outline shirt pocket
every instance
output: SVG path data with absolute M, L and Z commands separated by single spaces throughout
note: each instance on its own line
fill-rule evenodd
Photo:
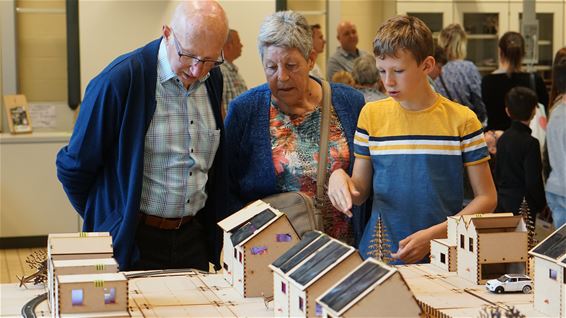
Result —
M 219 146 L 220 138 L 220 130 L 212 129 L 202 129 L 202 128 L 194 133 L 194 138 L 192 142 L 193 147 L 194 156 L 197 162 L 198 167 L 203 171 L 208 171 L 212 165 L 217 151 Z

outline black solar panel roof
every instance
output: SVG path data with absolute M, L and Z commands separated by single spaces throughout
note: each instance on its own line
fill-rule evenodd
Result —
M 284 273 L 288 272 L 312 254 L 318 250 L 327 243 L 331 239 L 325 235 L 320 237 L 315 241 L 289 260 L 282 265 L 280 269 Z
M 533 252 L 544 255 L 557 260 L 566 253 L 566 226 L 564 226 L 555 232 L 533 250 Z
M 267 223 L 272 219 L 276 217 L 276 215 L 272 210 L 266 209 L 253 217 L 246 223 L 245 223 L 232 233 L 231 239 L 233 246 L 237 245 L 253 234 L 256 230 L 260 228 Z
M 300 285 L 305 285 L 329 267 L 350 250 L 348 247 L 335 241 L 333 241 L 319 251 L 310 259 L 302 265 L 289 276 Z
M 304 248 L 316 239 L 322 235 L 322 233 L 313 231 L 309 231 L 304 234 L 301 240 L 273 262 L 272 265 L 275 267 L 279 268 L 286 262 Z
M 341 310 L 358 296 L 389 272 L 389 270 L 373 262 L 367 261 L 359 268 L 348 276 L 345 280 L 330 291 L 321 299 L 321 302 L 325 304 L 332 309 L 337 312 Z

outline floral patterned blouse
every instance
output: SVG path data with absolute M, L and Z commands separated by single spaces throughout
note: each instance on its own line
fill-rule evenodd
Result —
M 277 184 L 279 192 L 301 191 L 314 198 L 316 194 L 317 169 L 318 165 L 320 133 L 321 112 L 319 107 L 312 111 L 301 115 L 288 115 L 282 112 L 273 102 L 270 109 L 270 131 L 273 161 L 276 174 Z M 329 132 L 329 144 L 328 167 L 325 186 L 327 186 L 328 178 L 333 171 L 340 168 L 347 170 L 350 164 L 348 143 L 339 120 L 333 108 L 330 115 Z M 333 207 L 326 193 L 321 208 L 323 216 L 324 232 L 349 244 L 353 243 L 352 227 L 347 216 Z

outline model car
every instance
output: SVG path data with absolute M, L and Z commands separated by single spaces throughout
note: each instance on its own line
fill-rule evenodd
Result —
M 486 285 L 486 289 L 492 292 L 498 293 L 509 292 L 521 291 L 524 293 L 530 293 L 533 287 L 531 278 L 529 276 L 522 274 L 505 274 L 496 279 L 492 279 L 487 281 Z

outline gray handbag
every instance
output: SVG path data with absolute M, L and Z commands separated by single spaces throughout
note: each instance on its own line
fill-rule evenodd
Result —
M 301 192 L 288 192 L 276 194 L 263 198 L 262 201 L 268 203 L 273 207 L 286 214 L 292 225 L 301 238 L 305 232 L 313 230 L 323 231 L 323 217 L 319 207 L 324 200 L 324 185 L 326 181 L 326 168 L 328 153 L 328 137 L 330 116 L 331 98 L 331 88 L 327 81 L 322 80 L 323 96 L 322 115 L 320 129 L 320 134 L 319 157 L 317 172 L 317 192 L 314 200 L 306 194 Z

